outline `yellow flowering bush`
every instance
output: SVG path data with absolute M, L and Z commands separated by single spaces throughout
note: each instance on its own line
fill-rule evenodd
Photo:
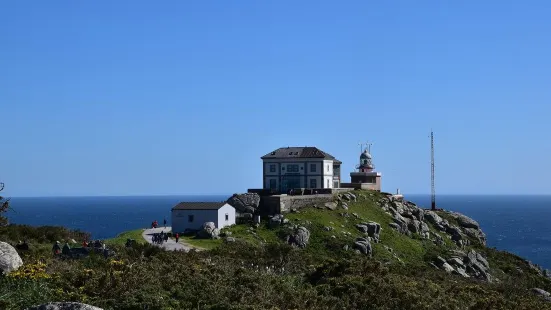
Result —
M 27 264 L 23 266 L 17 270 L 9 274 L 9 277 L 20 279 L 34 279 L 32 280 L 41 279 L 46 279 L 52 277 L 46 271 L 46 264 L 40 261 L 33 264 Z

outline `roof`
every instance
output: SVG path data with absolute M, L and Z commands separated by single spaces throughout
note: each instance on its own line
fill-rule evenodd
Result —
M 225 202 L 182 202 L 178 203 L 175 207 L 172 208 L 172 210 L 218 210 L 228 202 L 223 201 Z
M 336 163 L 343 164 L 333 156 L 321 150 L 316 147 L 310 147 L 306 146 L 304 147 L 283 147 L 273 151 L 261 157 L 261 159 L 276 159 L 299 158 L 317 158 L 336 161 Z

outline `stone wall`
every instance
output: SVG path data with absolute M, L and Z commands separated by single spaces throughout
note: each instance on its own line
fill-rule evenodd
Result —
M 292 196 L 284 195 L 266 196 L 261 198 L 261 201 L 259 209 L 262 215 L 270 215 L 290 212 L 292 208 L 293 209 L 299 209 L 315 205 L 321 205 L 327 202 L 333 201 L 333 194 L 320 194 L 316 195 Z
M 341 187 L 346 188 L 353 189 L 372 190 L 380 191 L 381 189 L 381 187 L 380 182 L 376 184 L 372 183 L 341 183 Z

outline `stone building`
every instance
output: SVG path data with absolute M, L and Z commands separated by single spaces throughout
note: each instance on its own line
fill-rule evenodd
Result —
M 263 188 L 282 193 L 285 193 L 292 189 L 326 189 L 339 188 L 341 180 L 340 175 L 340 169 L 342 162 L 338 160 L 333 156 L 315 147 L 284 147 L 275 150 L 261 157 L 263 161 Z

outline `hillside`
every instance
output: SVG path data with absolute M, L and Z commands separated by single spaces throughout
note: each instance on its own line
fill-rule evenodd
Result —
M 410 202 L 393 201 L 388 195 L 373 192 L 355 191 L 350 195 L 335 195 L 335 202 L 294 211 L 288 215 L 265 219 L 259 226 L 237 225 L 221 231 L 222 240 L 192 240 L 195 244 L 212 250 L 197 252 L 164 252 L 152 246 L 139 244 L 127 249 L 116 242 L 112 243 L 117 255 L 108 259 L 95 255 L 77 260 L 60 260 L 52 258 L 49 245 L 42 245 L 43 240 L 34 240 L 29 251 L 20 253 L 25 265 L 19 270 L 0 279 L 0 309 L 19 309 L 51 301 L 77 301 L 108 309 L 192 309 L 551 309 L 551 305 L 537 289 L 551 291 L 551 281 L 539 268 L 512 254 L 485 247 L 485 237 L 475 221 L 459 214 L 442 211 L 434 212 L 422 210 Z M 32 234 L 30 229 L 23 233 L 20 228 L 10 236 Z M 0 232 L 1 240 L 8 241 L 10 234 Z

